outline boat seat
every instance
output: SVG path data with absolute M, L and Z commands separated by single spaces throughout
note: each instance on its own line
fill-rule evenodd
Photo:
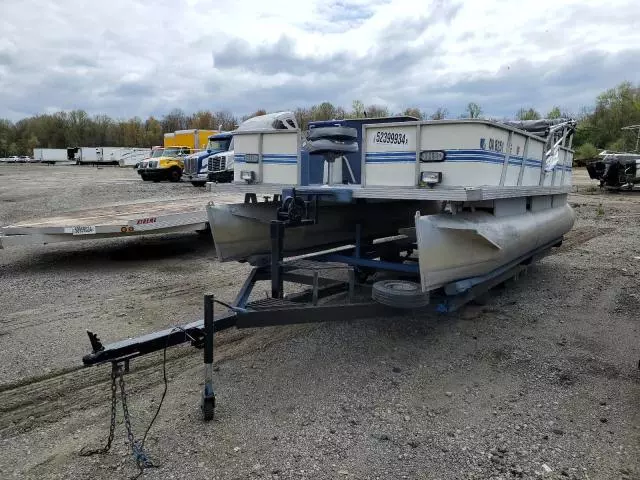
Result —
M 320 127 L 309 129 L 308 140 L 313 140 L 323 138 L 329 138 L 341 141 L 353 141 L 357 140 L 357 132 L 355 128 L 347 127 Z
M 357 136 L 357 132 L 355 128 L 343 127 L 319 127 L 309 131 L 306 147 L 307 151 L 311 154 L 320 155 L 330 158 L 334 158 L 345 154 L 358 152 Z

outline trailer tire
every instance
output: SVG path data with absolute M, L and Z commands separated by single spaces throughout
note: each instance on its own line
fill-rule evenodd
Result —
M 372 299 L 384 305 L 397 308 L 410 309 L 423 307 L 429 304 L 429 294 L 422 292 L 420 284 L 410 281 L 390 279 L 392 280 L 382 280 L 374 283 L 372 287 Z
M 170 182 L 179 182 L 182 174 L 181 170 L 177 168 L 171 168 L 168 173 L 168 177 Z

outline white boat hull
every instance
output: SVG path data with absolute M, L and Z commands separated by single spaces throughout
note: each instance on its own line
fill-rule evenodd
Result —
M 572 228 L 575 220 L 575 212 L 566 202 L 561 205 L 533 212 L 529 211 L 519 214 L 497 217 L 489 213 L 481 211 L 459 213 L 455 215 L 443 214 L 421 216 L 417 214 L 415 221 L 419 255 L 419 262 L 422 290 L 427 291 L 433 290 L 453 281 L 486 274 L 532 251 L 560 238 Z

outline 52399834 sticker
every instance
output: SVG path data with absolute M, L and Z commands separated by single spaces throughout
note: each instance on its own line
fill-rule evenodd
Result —
M 392 132 L 388 131 L 380 131 L 375 133 L 374 142 L 376 144 L 388 144 L 405 145 L 409 143 L 407 136 L 405 133 Z

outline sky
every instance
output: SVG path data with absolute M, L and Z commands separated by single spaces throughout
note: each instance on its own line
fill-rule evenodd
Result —
M 353 100 L 386 106 L 394 113 L 413 106 L 429 113 L 443 106 L 455 117 L 462 113 L 469 102 L 479 103 L 485 115 L 512 118 L 520 107 L 533 107 L 544 113 L 556 104 L 569 113 L 592 107 L 598 94 L 624 81 L 640 83 L 640 8 L 637 0 L 472 0 L 307 0 L 106 0 L 0 0 L 0 117 L 15 121 L 30 115 L 75 109 L 120 118 L 160 116 L 177 107 L 188 113 L 200 110 L 228 110 L 239 117 L 264 107 L 267 111 L 291 110 L 327 101 L 349 109 Z

